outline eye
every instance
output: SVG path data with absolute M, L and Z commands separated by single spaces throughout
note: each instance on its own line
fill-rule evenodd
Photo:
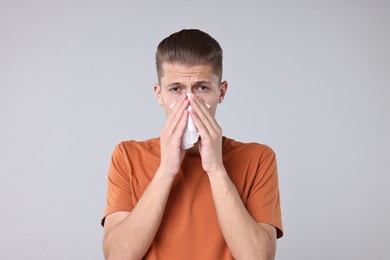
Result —
M 209 87 L 208 87 L 204 85 L 201 85 L 197 87 L 197 90 L 201 91 L 205 91 L 209 90 Z
M 180 92 L 180 87 L 174 86 L 172 87 L 171 87 L 168 89 L 170 92 L 175 93 Z

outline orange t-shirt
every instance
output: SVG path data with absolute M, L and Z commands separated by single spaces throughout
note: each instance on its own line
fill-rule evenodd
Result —
M 173 183 L 161 224 L 154 240 L 144 259 L 233 259 L 229 249 L 223 237 L 218 221 L 208 178 L 201 165 L 201 157 L 197 156 L 185 156 L 180 170 Z M 224 165 L 246 208 L 255 221 L 271 224 L 276 228 L 278 239 L 283 235 L 275 153 L 267 146 L 255 143 L 241 143 L 224 137 L 223 144 L 223 159 Z M 118 145 L 113 153 L 108 175 L 107 205 L 102 222 L 103 226 L 105 216 L 118 211 L 132 211 L 159 167 L 160 159 L 160 140 L 156 138 L 141 142 L 131 141 L 122 142 Z

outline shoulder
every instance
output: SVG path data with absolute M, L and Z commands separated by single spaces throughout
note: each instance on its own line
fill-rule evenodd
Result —
M 158 155 L 160 152 L 160 142 L 159 138 L 154 138 L 150 139 L 141 141 L 133 140 L 122 141 L 116 145 L 113 154 L 114 157 L 131 157 L 138 154 L 153 154 Z
M 275 156 L 275 153 L 273 149 L 269 146 L 265 144 L 254 142 L 243 142 L 237 141 L 233 139 L 225 137 L 224 140 L 224 153 L 229 154 L 238 154 L 242 156 L 251 157 L 256 157 L 261 160 L 262 159 L 268 158 L 270 156 Z
M 127 151 L 147 150 L 152 150 L 160 147 L 160 142 L 159 138 L 151 138 L 153 139 L 143 140 L 144 141 L 131 140 L 123 141 L 118 144 L 117 143 L 116 150 Z

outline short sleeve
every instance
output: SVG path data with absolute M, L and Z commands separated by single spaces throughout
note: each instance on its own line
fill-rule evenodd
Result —
M 121 211 L 132 211 L 133 207 L 131 198 L 132 198 L 129 173 L 129 167 L 127 167 L 127 160 L 125 154 L 123 144 L 117 145 L 112 154 L 111 160 L 108 172 L 107 190 L 106 205 L 106 209 L 102 220 L 101 221 L 101 225 L 104 226 L 104 221 L 106 216 L 114 212 Z
M 249 212 L 256 221 L 271 224 L 277 229 L 277 238 L 283 237 L 283 233 L 281 215 L 280 200 L 278 184 L 278 173 L 277 169 L 276 156 L 273 151 L 271 154 L 260 160 L 258 167 L 257 174 L 255 178 L 249 194 L 247 204 L 246 206 Z

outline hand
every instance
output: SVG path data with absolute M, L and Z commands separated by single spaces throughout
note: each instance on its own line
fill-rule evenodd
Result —
M 202 159 L 202 166 L 205 171 L 209 174 L 209 176 L 215 173 L 224 168 L 222 157 L 222 130 L 208 109 L 205 104 L 200 98 L 193 94 L 191 97 L 190 103 L 193 109 L 190 111 L 192 119 L 194 123 L 197 128 L 200 135 L 199 147 L 199 151 Z
M 167 174 L 172 176 L 176 175 L 180 168 L 183 158 L 184 160 L 185 151 L 181 149 L 181 141 L 187 121 L 188 117 L 188 113 L 187 109 L 189 105 L 189 102 L 186 95 L 181 95 L 178 99 L 172 109 L 171 113 L 169 113 L 166 124 L 160 136 L 160 141 L 161 157 L 160 168 L 164 174 Z

